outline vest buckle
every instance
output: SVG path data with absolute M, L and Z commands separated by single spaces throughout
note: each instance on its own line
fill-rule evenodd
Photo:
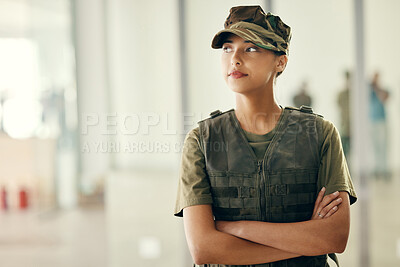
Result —
M 300 111 L 308 113 L 313 113 L 313 109 L 311 107 L 304 105 L 303 104 L 300 108 Z
M 219 110 L 216 110 L 210 113 L 211 118 L 214 118 L 219 115 L 223 113 Z

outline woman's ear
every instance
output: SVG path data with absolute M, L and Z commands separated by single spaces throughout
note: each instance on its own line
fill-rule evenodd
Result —
M 282 55 L 277 58 L 277 63 L 276 67 L 277 72 L 283 72 L 286 67 L 288 59 L 287 55 Z

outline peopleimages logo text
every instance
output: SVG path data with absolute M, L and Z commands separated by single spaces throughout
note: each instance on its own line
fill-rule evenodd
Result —
M 172 115 L 167 113 L 158 114 L 153 112 L 137 113 L 119 113 L 116 112 L 112 113 L 103 114 L 95 113 L 86 113 L 81 116 L 81 134 L 86 135 L 95 132 L 96 134 L 107 135 L 138 135 L 149 135 L 155 132 L 165 135 L 185 134 L 189 130 L 197 126 L 197 122 L 202 119 L 201 114 L 190 113 L 177 115 L 176 114 Z

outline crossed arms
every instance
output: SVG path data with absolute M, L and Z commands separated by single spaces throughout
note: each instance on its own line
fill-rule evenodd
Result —
M 185 232 L 190 252 L 196 264 L 207 264 L 214 263 L 232 265 L 239 265 L 258 264 L 277 261 L 302 256 L 312 256 L 330 253 L 342 253 L 345 249 L 349 233 L 350 217 L 350 203 L 348 193 L 340 191 L 337 195 L 331 194 L 324 197 L 322 190 L 317 198 L 311 220 L 293 223 L 272 223 L 256 221 L 238 221 L 232 222 L 214 221 L 211 205 L 198 205 L 185 208 L 183 212 Z M 323 217 L 318 216 L 319 212 Z M 337 208 L 339 204 L 341 209 Z

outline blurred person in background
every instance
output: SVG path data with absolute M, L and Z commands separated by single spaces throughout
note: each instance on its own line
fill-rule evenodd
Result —
M 274 93 L 276 78 L 286 69 L 291 30 L 279 17 L 270 13 L 266 14 L 259 6 L 239 6 L 231 9 L 223 30 L 216 34 L 212 42 L 213 49 L 222 48 L 221 64 L 223 76 L 228 86 L 236 95 L 236 108 L 226 112 L 214 111 L 210 118 L 200 121 L 198 127 L 189 132 L 185 139 L 177 198 L 174 214 L 183 218 L 187 242 L 195 264 L 205 266 L 271 266 L 268 262 L 274 262 L 274 266 L 328 266 L 327 254 L 337 262 L 336 253 L 345 251 L 350 225 L 350 205 L 357 200 L 341 145 L 339 134 L 334 125 L 313 112 L 310 107 L 296 108 L 281 107 L 275 100 Z
M 374 174 L 377 179 L 381 179 L 390 180 L 390 173 L 388 169 L 387 146 L 387 131 L 386 114 L 385 105 L 389 98 L 389 93 L 387 90 L 383 89 L 380 83 L 380 76 L 379 72 L 375 72 L 369 86 L 370 94 L 370 107 L 369 112 L 371 124 L 371 136 L 373 145 L 374 157 Z
M 340 116 L 341 120 L 340 131 L 341 139 L 343 148 L 346 158 L 348 158 L 350 150 L 350 101 L 351 75 L 348 69 L 345 73 L 345 85 L 342 91 L 339 93 L 337 101 L 340 111 Z
M 308 92 L 308 83 L 305 81 L 304 81 L 301 86 L 298 94 L 296 94 L 293 98 L 293 103 L 295 107 L 300 107 L 303 105 L 311 107 L 312 105 L 312 99 Z

